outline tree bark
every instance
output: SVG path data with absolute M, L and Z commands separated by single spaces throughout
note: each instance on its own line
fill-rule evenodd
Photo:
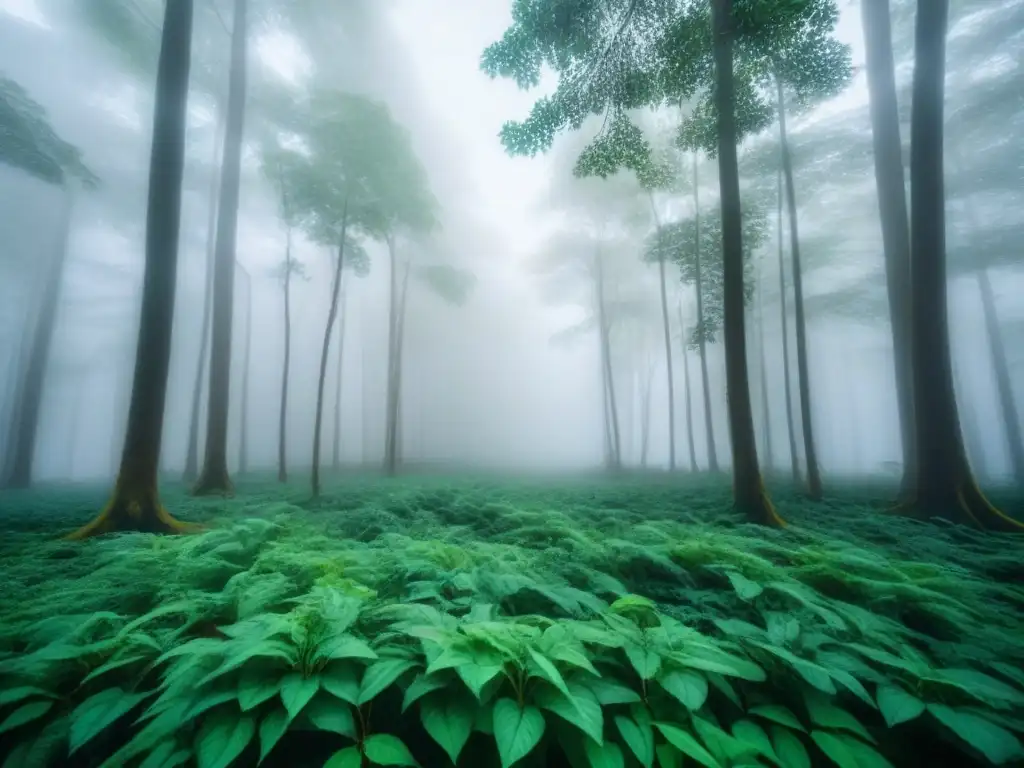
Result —
M 984 439 L 973 400 L 967 395 L 968 391 L 955 355 L 951 351 L 954 382 L 954 388 L 958 401 L 964 404 L 960 412 L 960 421 L 965 440 L 965 447 L 970 464 L 975 468 L 977 477 L 984 479 L 990 476 L 984 445 Z
M 386 442 L 388 449 L 386 460 L 386 471 L 390 475 L 397 473 L 401 460 L 400 430 L 402 369 L 404 342 L 404 334 L 409 278 L 412 264 L 406 262 L 400 284 L 396 283 L 396 297 L 393 344 L 389 345 L 392 358 L 389 365 Z
M 606 309 L 605 282 L 602 257 L 599 251 L 595 256 L 594 263 L 594 270 L 599 333 L 600 337 L 602 363 L 605 377 L 611 427 L 612 449 L 612 459 L 611 470 L 618 470 L 622 468 L 621 442 L 616 392 L 611 359 L 610 328 Z
M 70 535 L 71 539 L 81 539 L 109 532 L 125 530 L 172 533 L 186 530 L 191 527 L 172 518 L 160 502 L 158 491 L 158 472 L 171 350 L 178 250 L 193 15 L 193 0 L 166 3 L 158 67 L 150 165 L 143 297 L 127 431 L 118 477 L 109 503 L 94 521 Z
M 716 92 L 719 175 L 723 242 L 724 328 L 729 420 L 733 458 L 733 485 L 735 505 L 753 522 L 781 527 L 784 523 L 775 511 L 765 490 L 759 468 L 749 386 L 744 319 L 744 271 L 742 219 L 738 165 L 732 42 L 733 26 L 731 0 L 712 0 Z
M 220 141 L 221 128 L 219 124 L 222 112 L 218 106 L 218 125 L 215 132 L 213 164 L 207 226 L 207 240 L 204 291 L 200 347 L 193 386 L 187 452 L 183 479 L 187 482 L 193 482 L 198 475 L 199 427 L 203 383 L 206 363 L 208 356 L 213 297 L 216 234 L 221 151 L 222 145 Z
M 652 363 L 648 368 L 644 381 L 644 385 L 641 394 L 641 449 L 640 464 L 642 468 L 647 468 L 650 437 L 651 417 L 651 393 L 653 382 L 654 365 Z
M 1007 517 L 990 504 L 976 484 L 964 447 L 953 381 L 948 324 L 944 178 L 943 169 L 945 51 L 949 0 L 929 0 L 918 3 L 915 25 L 915 60 L 912 89 L 911 144 L 911 236 L 913 385 L 915 413 L 929 415 L 915 420 L 918 457 L 914 504 L 906 507 L 909 512 L 923 518 L 938 517 L 981 528 L 1005 531 L 1024 531 L 1024 525 Z
M 337 260 L 332 285 L 331 302 L 323 342 L 318 380 L 317 400 L 314 427 L 311 484 L 313 498 L 318 497 L 321 491 L 320 478 L 320 459 L 322 424 L 323 400 L 332 331 L 337 316 L 341 281 L 344 264 L 344 253 L 349 215 L 349 206 L 347 197 L 343 209 Z
M 781 163 L 778 173 L 778 203 L 777 220 L 781 326 L 782 338 L 782 355 L 788 437 L 791 460 L 792 477 L 794 484 L 800 485 L 801 480 L 792 403 L 792 392 L 789 357 L 788 314 L 787 307 L 784 256 L 783 207 L 783 182 Z
M 335 404 L 334 411 L 335 421 L 333 435 L 333 441 L 332 466 L 335 471 L 339 470 L 341 463 L 341 450 L 342 400 L 342 389 L 344 365 L 343 361 L 346 324 L 345 320 L 346 306 L 344 287 L 341 292 L 339 316 L 337 366 L 337 371 L 335 391 Z
M 782 81 L 776 73 L 775 78 L 780 137 L 781 159 L 784 177 L 790 228 L 791 267 L 793 280 L 796 342 L 801 421 L 804 447 L 808 495 L 813 500 L 819 500 L 824 496 L 814 440 L 807 343 L 806 321 L 804 309 L 800 247 L 798 229 L 798 214 L 795 199 L 795 187 L 790 149 L 787 135 L 784 90 Z
M 61 216 L 60 235 L 51 261 L 41 297 L 39 314 L 32 334 L 27 364 L 18 389 L 18 396 L 12 416 L 14 420 L 9 471 L 4 485 L 9 488 L 27 489 L 32 483 L 39 423 L 50 358 L 50 354 L 59 308 L 61 291 L 68 251 L 73 204 L 70 190 L 65 190 L 67 197 Z
M 888 302 L 893 345 L 894 371 L 903 460 L 902 498 L 911 495 L 916 469 L 915 433 L 912 388 L 910 318 L 911 275 L 910 270 L 910 235 L 892 43 L 889 0 L 862 0 L 861 7 L 866 50 L 866 64 L 872 131 L 875 175 L 884 253 Z
M 286 253 L 284 267 L 283 285 L 284 301 L 284 354 L 282 366 L 282 382 L 278 426 L 279 437 L 278 442 L 278 482 L 286 483 L 288 478 L 287 465 L 287 417 L 290 369 L 291 324 L 290 289 L 291 276 L 294 269 L 291 253 L 291 229 L 289 226 L 286 232 Z
M 694 433 L 693 428 L 691 383 L 687 335 L 683 319 L 681 304 L 677 304 L 677 311 L 679 324 L 681 331 L 683 368 L 685 382 L 684 395 L 684 401 L 687 436 L 691 472 L 695 473 L 699 471 L 696 459 Z
M 233 491 L 227 464 L 227 447 L 233 314 L 234 277 L 240 185 L 241 159 L 245 117 L 247 82 L 247 0 L 235 0 L 231 44 L 231 56 L 220 195 L 219 203 L 214 274 L 214 301 L 211 334 L 211 351 L 206 442 L 203 467 L 193 491 L 196 495 L 229 494 Z
M 251 372 L 250 368 L 252 337 L 252 293 L 251 278 L 248 273 L 243 273 L 246 279 L 245 346 L 243 362 L 241 404 L 239 459 L 239 473 L 243 475 L 248 472 L 248 426 L 249 404 L 249 383 Z
M 706 351 L 706 341 L 704 331 L 704 319 L 702 277 L 702 249 L 700 223 L 698 159 L 695 151 L 693 158 L 694 201 L 695 217 L 695 283 L 698 327 L 699 328 L 698 343 L 700 363 L 709 471 L 717 473 L 719 468 L 714 432 Z
M 661 311 L 667 373 L 669 435 L 669 470 L 675 472 L 676 466 L 674 373 L 673 364 L 667 293 L 665 259 L 663 257 L 658 259 Z M 661 228 L 660 219 L 654 199 L 653 193 L 647 192 L 659 240 L 661 236 Z M 663 250 L 659 248 L 659 255 Z
M 763 299 L 759 276 L 758 297 L 758 344 L 763 417 L 766 465 L 769 472 L 773 471 L 774 463 L 773 454 L 769 397 L 764 334 Z

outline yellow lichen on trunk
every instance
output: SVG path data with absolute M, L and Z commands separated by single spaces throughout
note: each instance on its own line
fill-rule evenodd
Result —
M 133 484 L 119 478 L 110 501 L 93 521 L 67 536 L 67 540 L 81 540 L 109 533 L 124 532 L 138 532 L 164 534 L 181 534 L 196 531 L 200 526 L 176 520 L 161 504 L 155 483 Z
M 764 486 L 762 478 L 758 476 L 756 483 L 756 489 L 752 489 L 737 505 L 739 509 L 751 522 L 776 528 L 783 528 L 787 526 L 786 522 L 777 512 Z M 738 500 L 742 498 L 739 494 L 735 494 Z

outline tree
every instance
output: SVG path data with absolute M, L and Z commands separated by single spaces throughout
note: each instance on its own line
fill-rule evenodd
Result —
M 792 405 L 792 388 L 790 378 L 788 316 L 787 310 L 784 250 L 783 209 L 784 203 L 782 168 L 780 164 L 777 175 L 777 214 L 776 233 L 778 250 L 779 290 L 782 348 L 783 378 L 785 398 L 788 442 L 791 462 L 791 471 L 794 484 L 800 483 L 800 473 Z
M 247 80 L 248 0 L 234 0 L 231 41 L 231 53 L 220 191 L 218 206 L 213 285 L 213 305 L 206 443 L 202 470 L 193 490 L 196 495 L 230 493 L 232 489 L 227 462 L 227 446 L 233 313 L 234 275 L 241 166 L 242 141 L 244 132 Z
M 912 297 L 912 351 L 915 413 L 929 415 L 915 420 L 918 457 L 914 504 L 908 510 L 921 517 L 939 517 L 985 529 L 1004 531 L 1024 531 L 1024 524 L 1014 521 L 992 506 L 978 487 L 969 464 L 963 442 L 954 387 L 949 338 L 946 289 L 945 200 L 943 165 L 943 127 L 946 42 L 949 0 L 918 2 L 915 26 L 915 53 L 911 123 L 910 204 Z
M 96 519 L 70 536 L 78 540 L 111 531 L 130 530 L 171 533 L 186 530 L 188 526 L 174 519 L 160 503 L 157 480 L 171 347 L 185 144 L 193 7 L 192 0 L 180 0 L 166 5 L 158 66 L 147 212 L 146 259 L 143 300 L 127 433 L 120 467 L 112 498 Z
M 250 364 L 252 343 L 252 304 L 253 304 L 251 275 L 242 265 L 235 263 L 244 281 L 245 287 L 245 346 L 242 369 L 242 386 L 240 410 L 239 459 L 239 473 L 245 475 L 248 471 L 248 429 L 249 407 L 249 382 L 251 374 L 251 368 Z
M 0 155 L 0 163 L 11 166 L 47 183 L 61 187 L 65 194 L 65 209 L 61 214 L 60 235 L 51 258 L 40 301 L 38 315 L 27 344 L 27 357 L 24 370 L 17 372 L 9 455 L 5 457 L 3 483 L 7 487 L 26 488 L 31 484 L 39 419 L 65 266 L 73 205 L 73 185 L 77 183 L 89 189 L 97 187 L 98 179 L 83 163 L 79 150 L 58 136 L 50 125 L 46 111 L 14 81 L 0 77 Z

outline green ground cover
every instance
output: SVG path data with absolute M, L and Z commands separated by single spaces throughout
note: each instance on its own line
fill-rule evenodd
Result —
M 72 544 L 56 537 L 88 520 L 103 502 L 106 488 L 63 488 L 0 496 L 0 756 L 5 767 L 70 766 L 358 768 L 365 765 L 489 766 L 784 766 L 1024 765 L 1024 541 L 897 519 L 883 513 L 890 488 L 851 488 L 816 506 L 776 488 L 778 507 L 792 525 L 783 532 L 750 526 L 730 514 L 728 479 L 655 477 L 510 479 L 424 476 L 395 480 L 355 476 L 334 479 L 314 504 L 305 489 L 244 478 L 234 499 L 193 499 L 171 485 L 164 498 L 176 516 L 208 524 L 206 532 L 181 538 L 127 534 Z

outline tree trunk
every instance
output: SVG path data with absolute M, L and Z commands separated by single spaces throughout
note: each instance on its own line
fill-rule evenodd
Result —
M 959 403 L 963 403 L 963 407 L 960 412 L 960 421 L 966 444 L 966 450 L 969 462 L 975 469 L 977 477 L 984 479 L 990 476 L 984 445 L 984 439 L 977 414 L 973 399 L 969 397 L 956 355 L 952 353 L 952 364 L 954 380 L 954 389 Z
M 652 363 L 648 368 L 645 378 L 644 387 L 641 393 L 641 449 L 640 464 L 642 468 L 646 468 L 648 460 L 649 444 L 651 421 L 651 393 L 653 382 L 653 375 L 655 367 Z
M 331 302 L 323 342 L 318 380 L 317 398 L 314 427 L 311 483 L 313 498 L 319 497 L 320 492 L 320 459 L 322 424 L 323 400 L 332 331 L 337 316 L 341 281 L 344 264 L 344 251 L 347 234 L 349 201 L 346 197 L 342 218 L 337 260 L 332 285 Z
M 615 385 L 611 360 L 610 331 L 606 310 L 605 284 L 602 257 L 599 251 L 594 258 L 596 298 L 602 362 L 605 376 L 611 427 L 612 447 L 612 460 L 611 469 L 618 470 L 622 468 L 621 441 Z
M 677 304 L 677 313 L 681 331 L 682 347 L 683 370 L 685 382 L 684 397 L 685 416 L 687 428 L 687 437 L 691 472 L 695 473 L 699 471 L 696 459 L 694 433 L 693 428 L 691 383 L 687 335 L 683 319 L 681 304 Z
M 245 325 L 246 329 L 242 379 L 240 435 L 239 456 L 239 473 L 243 475 L 248 472 L 248 431 L 250 367 L 252 338 L 252 293 L 251 278 L 246 272 L 246 318 Z
M 389 364 L 386 443 L 388 447 L 388 453 L 386 457 L 386 470 L 389 475 L 394 475 L 398 470 L 401 459 L 400 431 L 402 363 L 404 344 L 404 332 L 409 279 L 411 266 L 407 261 L 404 268 L 400 285 L 396 282 L 396 298 L 393 343 L 389 345 L 392 358 Z
M 759 469 L 749 387 L 744 318 L 744 271 L 742 217 L 738 166 L 732 43 L 732 0 L 712 0 L 716 89 L 715 97 L 718 114 L 718 151 L 723 242 L 724 328 L 729 419 L 733 459 L 734 504 L 754 522 L 775 526 L 785 525 L 768 498 Z
M 158 499 L 158 472 L 171 350 L 178 249 L 193 14 L 193 0 L 180 0 L 165 5 L 164 19 L 158 67 L 150 165 L 143 297 L 127 431 L 118 477 L 109 503 L 94 521 L 69 536 L 76 540 L 113 531 L 180 532 L 190 527 L 172 518 Z
M 774 464 L 773 454 L 769 397 L 764 334 L 763 299 L 760 279 L 759 275 L 758 296 L 758 314 L 757 318 L 758 330 L 758 343 L 763 417 L 766 465 L 769 473 L 773 470 Z
M 335 421 L 333 435 L 332 467 L 336 471 L 341 468 L 341 446 L 342 404 L 342 388 L 344 367 L 343 363 L 345 334 L 345 317 L 346 309 L 345 292 L 343 288 L 340 301 L 338 337 L 337 370 L 335 393 L 335 404 L 334 411 Z
M 948 0 L 930 0 L 918 3 L 915 25 L 915 57 L 911 127 L 911 194 L 912 352 L 915 413 L 929 415 L 915 420 L 918 456 L 915 504 L 908 510 L 922 518 L 939 517 L 985 529 L 1022 531 L 1024 526 L 1002 514 L 990 504 L 978 487 L 965 454 L 953 382 L 948 325 L 943 156 L 943 109 Z
M 288 478 L 287 465 L 287 418 L 290 366 L 291 327 L 290 286 L 292 272 L 294 267 L 291 254 L 291 227 L 286 231 L 286 252 L 283 284 L 284 300 L 284 354 L 282 372 L 282 382 L 278 426 L 279 437 L 278 444 L 278 482 L 286 483 Z
M 674 472 L 676 468 L 675 417 L 674 378 L 670 325 L 669 320 L 666 279 L 665 258 L 659 258 L 658 264 L 659 270 L 659 283 L 662 321 L 667 373 L 668 402 L 669 440 L 669 469 Z M 659 240 L 661 236 L 661 225 L 653 195 L 650 191 L 648 195 Z
M 781 156 L 790 226 L 791 267 L 793 280 L 798 379 L 800 398 L 800 408 L 807 478 L 808 495 L 813 500 L 820 500 L 823 495 L 822 485 L 813 432 L 806 325 L 803 296 L 802 273 L 798 227 L 798 215 L 795 199 L 795 188 L 790 149 L 787 135 L 784 90 L 781 80 L 776 73 L 775 79 L 780 136 Z
M 67 197 L 61 216 L 60 234 L 42 292 L 39 314 L 32 334 L 27 364 L 19 386 L 19 394 L 12 416 L 15 421 L 10 449 L 9 473 L 4 484 L 8 488 L 27 488 L 31 485 L 39 424 L 52 344 L 60 302 L 60 296 L 68 250 L 73 204 L 70 190 L 65 190 Z
M 205 272 L 203 309 L 201 327 L 201 341 L 193 387 L 186 461 L 182 478 L 187 482 L 193 482 L 198 474 L 199 427 L 202 393 L 202 386 L 208 353 L 212 310 L 216 235 L 221 146 L 220 140 L 221 128 L 219 124 L 222 113 L 218 105 L 218 125 L 215 132 L 213 164 L 207 226 L 206 268 Z
M 1004 426 L 1011 467 L 1015 482 L 1020 487 L 1024 487 L 1024 441 L 1022 441 L 1021 424 L 1015 399 L 1005 345 L 995 303 L 995 299 L 987 268 L 982 267 L 975 271 L 980 291 L 987 336 L 993 365 L 1001 414 Z
M 862 0 L 861 5 L 866 51 L 866 63 L 872 131 L 875 175 L 884 253 L 886 281 L 893 346 L 894 370 L 903 459 L 902 498 L 911 495 L 916 469 L 916 461 L 910 341 L 910 302 L 911 284 L 910 261 L 910 236 L 892 44 L 889 0 Z
M 235 0 L 231 44 L 231 59 L 219 206 L 214 274 L 214 301 L 211 334 L 211 351 L 206 442 L 203 467 L 193 492 L 198 495 L 232 493 L 227 461 L 227 446 L 233 313 L 234 275 L 242 150 L 247 84 L 247 0 Z
M 792 477 L 794 484 L 800 484 L 801 480 L 792 403 L 792 392 L 789 357 L 788 316 L 786 294 L 785 269 L 784 265 L 783 194 L 782 169 L 780 164 L 778 175 L 778 203 L 777 220 L 780 303 L 782 341 L 782 351 L 787 425 L 791 462 Z
M 709 470 L 717 473 L 719 469 L 714 433 L 711 403 L 709 379 L 706 355 L 707 348 L 704 330 L 704 320 L 702 274 L 702 249 L 700 225 L 698 158 L 695 151 L 693 159 L 694 198 L 695 220 L 695 283 L 698 327 L 699 331 L 698 340 L 704 408 L 705 425 Z
M 393 237 L 388 237 L 389 269 L 388 334 L 387 357 L 387 372 L 385 410 L 384 472 L 393 475 L 396 469 L 394 462 L 395 450 L 393 443 L 392 402 L 396 400 L 395 385 L 395 374 L 398 315 L 398 299 L 399 281 L 396 249 Z

